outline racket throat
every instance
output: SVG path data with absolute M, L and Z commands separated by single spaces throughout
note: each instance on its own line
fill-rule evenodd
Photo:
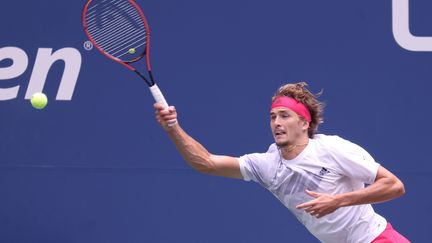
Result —
M 148 85 L 150 87 L 154 85 L 155 84 L 152 73 L 150 72 L 152 71 L 147 72 L 149 73 L 149 77 L 151 77 L 149 79 L 145 77 L 142 73 L 137 70 L 133 70 L 136 74 L 142 78 Z

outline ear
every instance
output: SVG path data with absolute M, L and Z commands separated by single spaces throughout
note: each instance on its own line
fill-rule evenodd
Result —
M 300 117 L 300 121 L 302 126 L 302 129 L 308 131 L 308 129 L 310 125 L 311 124 L 302 117 Z

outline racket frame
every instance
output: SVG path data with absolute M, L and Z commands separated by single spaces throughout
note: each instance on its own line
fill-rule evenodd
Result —
M 148 22 L 142 10 L 134 0 L 128 0 L 137 11 L 143 21 L 146 32 L 146 44 L 145 51 L 140 55 L 134 59 L 129 61 L 123 61 L 110 55 L 101 48 L 90 34 L 88 28 L 86 18 L 86 14 L 89 6 L 94 0 L 89 0 L 85 5 L 82 14 L 82 20 L 84 31 L 91 42 L 99 51 L 110 59 L 119 63 L 127 68 L 132 71 L 133 71 L 145 81 L 149 87 L 155 86 L 155 82 L 151 71 L 150 56 L 150 32 Z M 141 60 L 145 56 L 148 75 L 149 75 L 149 78 L 146 77 L 133 66 L 131 64 Z

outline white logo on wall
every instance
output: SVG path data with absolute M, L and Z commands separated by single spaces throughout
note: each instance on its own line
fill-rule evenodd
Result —
M 38 50 L 33 68 L 25 96 L 25 99 L 30 99 L 33 94 L 37 92 L 42 92 L 47 78 L 48 73 L 51 67 L 55 62 L 60 60 L 64 61 L 64 68 L 58 91 L 56 96 L 56 100 L 71 100 L 79 74 L 82 60 L 80 52 L 74 48 L 66 47 L 53 52 L 52 48 L 38 48 Z M 27 70 L 29 59 L 25 51 L 20 48 L 11 46 L 0 48 L 0 62 L 9 58 L 12 62 L 11 66 L 4 67 L 0 67 L 0 81 L 15 78 L 20 76 Z M 0 88 L 0 100 L 7 100 L 14 99 L 17 97 L 20 85 L 7 88 Z
M 410 32 L 409 25 L 409 0 L 392 0 L 392 24 L 393 34 L 396 41 L 402 48 L 412 51 L 432 51 L 432 37 L 415 36 Z

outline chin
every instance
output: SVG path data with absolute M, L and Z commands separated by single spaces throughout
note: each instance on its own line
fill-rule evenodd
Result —
M 286 141 L 275 141 L 275 144 L 279 147 L 284 147 L 289 145 L 290 144 Z

